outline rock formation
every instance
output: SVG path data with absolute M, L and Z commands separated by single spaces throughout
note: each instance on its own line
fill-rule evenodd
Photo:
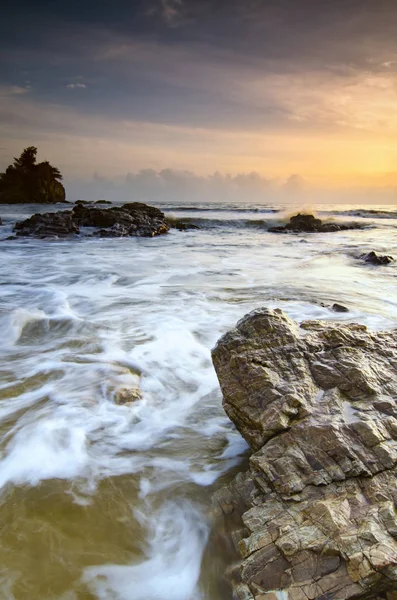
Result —
M 323 223 L 320 219 L 316 218 L 312 215 L 304 214 L 298 214 L 291 217 L 289 222 L 284 226 L 274 226 L 269 228 L 268 231 L 274 233 L 289 233 L 293 232 L 298 233 L 314 233 L 318 232 L 323 233 L 354 229 L 360 229 L 364 228 L 364 225 L 360 223 L 339 223 L 333 222 Z
M 393 257 L 389 255 L 380 255 L 375 252 L 376 251 L 372 251 L 367 254 L 364 254 L 359 257 L 364 260 L 364 262 L 375 265 L 385 265 L 389 264 L 395 261 Z
M 103 237 L 117 237 L 130 236 L 149 237 L 167 233 L 169 229 L 163 213 L 158 209 L 142 203 L 135 202 L 107 209 L 88 207 L 80 202 L 74 206 L 73 210 L 61 211 L 53 213 L 36 214 L 24 221 L 16 223 L 14 230 L 16 231 L 18 236 L 33 236 L 37 237 L 60 236 L 66 236 L 79 233 L 81 227 L 96 228 L 92 235 Z
M 332 310 L 335 312 L 341 312 L 339 313 L 345 312 L 349 312 L 349 309 L 343 305 L 342 305 L 338 303 L 334 303 L 331 307 L 331 311 Z
M 231 571 L 235 598 L 243 600 L 345 600 L 349 598 L 396 598 L 397 581 L 397 332 L 370 333 L 363 325 L 307 321 L 298 326 L 280 310 L 260 309 L 244 317 L 233 330 L 221 338 L 213 351 L 213 360 L 223 393 L 225 411 L 252 448 L 248 471 L 238 475 L 232 483 L 218 492 L 216 499 L 238 554 L 238 560 Z
M 44 204 L 61 202 L 65 202 L 65 190 L 61 182 L 62 176 L 59 170 L 47 161 L 36 163 L 37 148 L 32 146 L 25 149 L 19 158 L 15 158 L 13 164 L 7 167 L 6 171 L 0 174 L 0 203 L 12 204 L 21 203 L 40 203 Z
M 198 230 L 201 228 L 188 220 L 186 221 L 182 221 L 178 219 L 176 219 L 172 217 L 167 217 L 167 223 L 171 229 L 175 229 L 179 231 Z

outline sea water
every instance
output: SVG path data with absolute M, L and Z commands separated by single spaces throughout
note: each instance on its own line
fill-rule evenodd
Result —
M 0 212 L 4 224 L 0 229 L 0 369 L 0 597 L 9 600 L 228 600 L 231 592 L 223 580 L 222 550 L 211 540 L 211 496 L 243 466 L 248 448 L 222 410 L 220 388 L 211 361 L 211 347 L 246 313 L 261 306 L 278 307 L 298 321 L 314 318 L 362 323 L 374 330 L 395 328 L 397 321 L 396 264 L 379 267 L 366 264 L 357 257 L 372 250 L 397 255 L 397 212 L 390 207 L 322 207 L 321 218 L 366 223 L 367 229 L 323 234 L 271 234 L 266 226 L 283 222 L 286 206 L 204 204 L 198 205 L 159 205 L 167 215 L 198 225 L 200 229 L 151 238 L 98 239 L 87 236 L 69 239 L 7 239 L 16 220 L 60 207 L 2 206 Z M 140 397 L 126 404 L 116 404 L 118 392 L 139 387 Z M 350 312 L 336 313 L 329 308 L 335 301 L 346 306 Z

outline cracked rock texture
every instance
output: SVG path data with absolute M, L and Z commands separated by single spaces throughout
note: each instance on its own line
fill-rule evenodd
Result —
M 397 332 L 370 333 L 363 325 L 307 321 L 298 326 L 280 310 L 259 309 L 244 317 L 233 330 L 221 338 L 213 351 L 213 360 L 223 393 L 225 411 L 252 448 L 249 471 L 238 475 L 232 483 L 217 493 L 215 503 L 223 518 L 239 558 L 230 570 L 235 598 L 243 600 L 345 600 L 349 598 L 397 598 Z

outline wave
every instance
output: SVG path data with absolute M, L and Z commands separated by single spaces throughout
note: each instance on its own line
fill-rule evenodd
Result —
M 198 217 L 189 217 L 183 218 L 167 217 L 167 220 L 171 227 L 178 229 L 180 225 L 186 225 L 188 230 L 190 225 L 201 230 L 212 230 L 212 229 L 233 231 L 238 230 L 251 230 L 268 231 L 270 227 L 283 226 L 287 224 L 289 218 L 279 216 L 274 218 L 269 218 L 269 220 L 259 219 L 226 219 Z M 333 223 L 343 225 L 348 225 L 352 226 L 358 224 L 350 221 L 333 219 L 324 219 L 323 224 Z M 375 224 L 366 222 L 357 227 L 361 229 L 373 227 Z
M 395 210 L 373 209 L 359 208 L 357 209 L 339 210 L 327 211 L 319 211 L 323 214 L 328 214 L 343 216 L 352 216 L 364 218 L 382 218 L 397 219 L 397 211 Z
M 280 209 L 265 207 L 257 208 L 259 207 L 236 207 L 232 205 L 224 205 L 220 206 L 215 204 L 211 206 L 205 205 L 190 206 L 176 205 L 171 205 L 163 206 L 163 210 L 170 210 L 184 212 L 224 212 L 247 213 L 258 213 L 269 214 L 276 213 L 280 212 Z
M 262 219 L 224 219 L 192 217 L 177 219 L 171 217 L 167 217 L 167 221 L 172 225 L 179 223 L 183 224 L 196 226 L 200 229 L 209 229 L 218 228 L 237 229 L 254 228 L 265 230 L 272 224 Z
M 164 211 L 176 211 L 184 213 L 201 213 L 206 212 L 210 213 L 259 214 L 267 215 L 286 214 L 296 214 L 299 212 L 307 212 L 307 210 L 302 211 L 302 208 L 285 206 L 282 208 L 250 206 L 248 205 L 244 207 L 232 205 L 221 205 L 215 204 L 210 206 L 207 204 L 191 206 L 177 205 L 168 204 L 161 207 Z M 334 209 L 330 210 L 317 206 L 316 209 L 310 209 L 310 213 L 315 214 L 341 216 L 351 216 L 365 218 L 388 218 L 393 219 L 397 218 L 397 210 L 393 209 L 389 210 L 385 208 L 366 208 Z

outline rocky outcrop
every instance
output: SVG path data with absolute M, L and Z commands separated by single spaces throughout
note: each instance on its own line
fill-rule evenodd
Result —
M 14 230 L 21 236 L 30 236 L 41 237 L 56 236 L 61 237 L 79 233 L 81 228 L 87 227 L 96 229 L 91 235 L 102 237 L 118 237 L 129 236 L 150 237 L 167 233 L 169 229 L 162 212 L 158 209 L 142 203 L 132 203 L 126 204 L 121 207 L 114 207 L 107 209 L 89 207 L 82 203 L 78 203 L 74 206 L 72 211 L 62 211 L 54 213 L 36 214 L 25 221 L 16 223 Z
M 345 223 L 327 222 L 325 223 L 312 215 L 304 214 L 298 214 L 291 217 L 289 222 L 284 226 L 278 226 L 270 227 L 267 231 L 274 233 L 314 233 L 318 232 L 323 233 L 340 231 L 354 229 L 360 229 L 364 228 L 364 225 L 357 223 Z
M 54 167 L 47 161 L 36 164 L 37 148 L 32 145 L 23 151 L 19 158 L 15 158 L 13 164 L 9 165 L 4 173 L 0 173 L 0 203 L 14 204 L 25 203 L 37 203 L 48 204 L 52 203 L 65 202 L 65 189 L 61 182 L 62 176 L 58 168 Z
M 359 257 L 364 260 L 364 262 L 374 265 L 385 265 L 389 264 L 395 261 L 393 257 L 389 255 L 380 255 L 375 252 L 376 251 L 372 251 L 367 254 L 364 254 Z
M 234 330 L 222 337 L 213 351 L 213 360 L 223 393 L 224 409 L 253 450 L 248 471 L 237 476 L 233 483 L 219 492 L 215 500 L 228 525 L 239 559 L 231 570 L 235 598 L 247 600 L 338 600 L 385 597 L 391 600 L 397 585 L 397 332 L 371 333 L 362 325 L 307 321 L 298 326 L 280 310 L 260 309 L 243 318 Z
M 64 237 L 80 233 L 78 224 L 74 220 L 72 211 L 60 211 L 53 213 L 35 214 L 31 217 L 23 221 L 16 223 L 14 230 L 18 236 L 32 236 L 41 238 L 54 236 L 59 237 Z

